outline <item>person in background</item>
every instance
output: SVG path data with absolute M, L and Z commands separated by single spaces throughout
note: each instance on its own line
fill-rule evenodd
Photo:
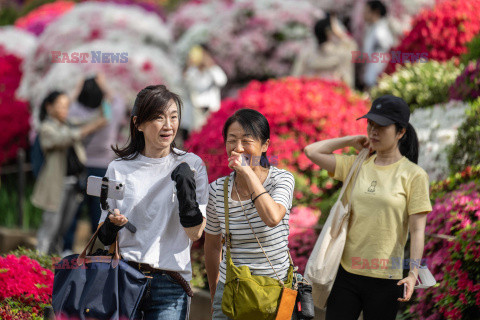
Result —
M 42 222 L 37 234 L 37 250 L 41 253 L 59 253 L 60 244 L 56 243 L 56 237 L 63 237 L 62 231 L 66 229 L 74 215 L 78 205 L 78 191 L 76 187 L 78 180 L 77 172 L 68 165 L 67 156 L 73 156 L 81 163 L 85 163 L 86 159 L 82 139 L 103 127 L 107 122 L 102 115 L 78 128 L 71 127 L 67 121 L 70 100 L 65 93 L 58 91 L 52 91 L 44 100 L 41 106 L 40 117 L 39 142 L 45 158 L 35 184 L 31 201 L 37 207 L 43 210 Z
M 292 71 L 292 75 L 296 77 L 300 76 L 315 77 L 343 81 L 350 87 L 354 87 L 354 67 L 352 61 L 352 52 L 358 48 L 355 42 L 351 37 L 347 35 L 336 16 L 327 15 L 327 18 L 319 20 L 314 27 L 314 32 L 316 40 L 316 46 L 312 46 L 301 52 L 295 61 Z
M 112 147 L 119 158 L 109 164 L 106 175 L 110 179 L 122 182 L 125 186 L 125 194 L 123 200 L 108 199 L 109 207 L 115 210 L 113 215 L 104 210 L 100 220 L 99 239 L 106 245 L 111 245 L 117 238 L 121 256 L 132 266 L 148 276 L 147 288 L 139 308 L 139 313 L 135 319 L 168 320 L 188 319 L 190 299 L 193 294 L 188 283 L 192 278 L 190 251 L 192 243 L 201 237 L 206 221 L 206 207 L 208 200 L 208 179 L 205 164 L 197 155 L 177 149 L 174 140 L 181 122 L 182 101 L 178 95 L 170 91 L 163 85 L 147 86 L 139 92 L 135 101 L 130 120 L 130 140 L 124 148 Z M 136 233 L 132 233 L 123 226 L 129 221 L 137 228 Z
M 363 53 L 371 57 L 375 53 L 380 56 L 384 53 L 388 53 L 390 50 L 394 42 L 394 38 L 389 28 L 388 22 L 386 18 L 387 14 L 387 10 L 384 4 L 380 1 L 368 1 L 365 8 L 364 17 L 367 27 L 363 42 Z M 363 66 L 363 70 L 361 80 L 364 86 L 368 88 L 375 86 L 378 78 L 389 62 L 385 61 L 383 63 L 381 58 L 379 62 L 366 62 Z
M 75 124 L 84 123 L 96 118 L 103 113 L 107 121 L 107 125 L 82 140 L 86 150 L 86 168 L 87 174 L 82 182 L 86 187 L 86 178 L 91 175 L 95 176 L 104 177 L 109 163 L 114 159 L 115 155 L 110 146 L 117 144 L 121 124 L 126 120 L 126 105 L 122 99 L 117 95 L 113 94 L 107 85 L 105 77 L 101 72 L 95 76 L 81 81 L 81 90 L 78 92 L 76 100 L 72 103 L 68 117 L 70 122 Z M 64 239 L 63 256 L 70 254 L 72 251 L 77 222 L 83 211 L 84 206 L 87 207 L 90 220 L 91 232 L 95 232 L 101 213 L 99 197 L 89 196 L 84 191 L 84 200 L 80 205 L 69 229 L 65 234 Z
M 409 122 L 410 110 L 406 102 L 397 96 L 385 95 L 373 101 L 370 111 L 362 117 L 367 119 L 367 136 L 349 136 L 319 141 L 307 146 L 304 151 L 310 160 L 325 170 L 336 180 L 344 181 L 348 174 L 357 156 L 334 154 L 336 150 L 352 147 L 358 150 L 368 148 L 374 153 L 362 163 L 352 194 L 350 215 L 346 241 L 339 269 L 331 292 L 327 302 L 326 320 L 357 320 L 362 310 L 364 320 L 396 320 L 399 301 L 404 302 L 410 300 L 414 290 L 423 253 L 427 215 L 432 209 L 429 197 L 429 181 L 427 173 L 417 164 L 419 151 L 417 136 L 413 127 Z M 410 233 L 410 260 L 403 260 L 408 233 Z M 403 268 L 409 269 L 408 276 L 404 277 Z M 349 195 L 350 185 L 345 194 Z
M 219 110 L 221 101 L 221 89 L 227 84 L 227 77 L 224 71 L 215 62 L 205 47 L 200 46 L 196 46 L 191 49 L 189 55 L 187 65 L 184 75 L 185 80 L 190 96 L 191 101 L 193 105 L 193 130 L 198 130 L 204 125 L 210 113 Z

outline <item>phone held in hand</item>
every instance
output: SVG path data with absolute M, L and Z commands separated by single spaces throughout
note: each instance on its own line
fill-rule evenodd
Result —
M 125 189 L 125 185 L 121 182 L 109 179 L 108 184 L 108 198 L 119 200 L 123 200 Z M 101 191 L 102 181 L 103 177 L 89 176 L 87 180 L 87 194 L 92 196 L 101 197 Z
M 101 105 L 102 107 L 103 116 L 104 116 L 107 121 L 110 121 L 112 118 L 112 113 L 111 106 L 109 102 L 105 100 L 103 100 Z
M 407 284 L 405 283 L 402 284 L 403 289 L 399 294 L 399 298 L 404 299 L 406 298 L 407 290 Z

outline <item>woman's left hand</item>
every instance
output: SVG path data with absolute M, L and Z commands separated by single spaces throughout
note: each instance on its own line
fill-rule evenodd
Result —
M 406 288 L 406 295 L 402 298 L 398 298 L 397 300 L 401 302 L 405 302 L 409 301 L 414 291 L 414 287 L 416 283 L 416 279 L 415 276 L 410 273 L 409 274 L 406 278 L 405 278 L 401 280 L 396 284 L 398 285 L 402 285 L 405 283 L 407 287 Z

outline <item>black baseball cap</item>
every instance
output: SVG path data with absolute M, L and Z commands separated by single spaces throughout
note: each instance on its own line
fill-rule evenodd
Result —
M 358 119 L 366 118 L 373 121 L 381 126 L 387 126 L 396 123 L 398 123 L 404 127 L 408 126 L 410 114 L 410 110 L 408 105 L 402 98 L 391 95 L 384 95 L 374 100 L 371 107 L 370 111 L 366 114 Z

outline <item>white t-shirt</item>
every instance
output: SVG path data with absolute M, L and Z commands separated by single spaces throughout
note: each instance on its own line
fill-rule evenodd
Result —
M 126 260 L 148 264 L 155 268 L 179 272 L 189 282 L 192 278 L 190 250 L 192 242 L 188 237 L 180 223 L 178 201 L 175 192 L 175 184 L 170 177 L 173 170 L 182 162 L 186 162 L 195 171 L 196 193 L 196 200 L 204 217 L 206 217 L 206 207 L 208 200 L 208 181 L 206 168 L 201 158 L 191 152 L 180 156 L 171 153 L 167 156 L 162 158 L 149 158 L 139 154 L 135 160 L 115 160 L 110 163 L 107 170 L 106 176 L 125 184 L 124 200 L 108 200 L 111 209 L 118 208 L 138 230 L 135 234 L 124 228 L 119 231 L 119 244 L 121 256 Z M 100 223 L 106 218 L 107 212 L 102 210 Z M 174 149 L 180 154 L 180 150 Z
M 195 108 L 207 107 L 212 112 L 219 110 L 221 102 L 221 88 L 225 86 L 227 82 L 227 77 L 224 71 L 219 66 L 215 65 L 207 69 L 203 70 L 193 67 L 188 68 L 186 74 L 186 82 L 189 89 L 192 103 Z
M 263 185 L 273 200 L 286 208 L 286 213 L 283 219 L 276 227 L 270 228 L 262 221 L 254 205 L 251 200 L 242 201 L 243 206 L 254 231 L 273 265 L 279 277 L 285 280 L 290 265 L 288 256 L 289 214 L 291 209 L 295 182 L 292 174 L 285 170 L 271 166 L 267 177 Z M 254 275 L 268 276 L 276 279 L 276 276 L 269 263 L 258 244 L 246 220 L 239 201 L 232 201 L 233 171 L 228 182 L 229 200 L 229 230 L 232 235 L 231 257 L 236 266 L 247 265 Z M 210 184 L 207 211 L 207 224 L 204 232 L 216 235 L 221 234 L 225 235 L 225 217 L 223 184 L 226 177 L 222 177 Z M 225 259 L 226 247 L 224 247 L 222 261 L 220 265 L 220 282 L 226 283 L 226 263 Z
M 368 28 L 364 37 L 363 52 L 368 54 L 371 58 L 373 53 L 387 53 L 393 45 L 393 36 L 388 26 L 388 22 L 384 17 Z M 379 62 L 377 63 L 366 63 L 363 78 L 365 84 L 370 87 L 375 85 L 378 78 L 388 64 L 388 62 Z

